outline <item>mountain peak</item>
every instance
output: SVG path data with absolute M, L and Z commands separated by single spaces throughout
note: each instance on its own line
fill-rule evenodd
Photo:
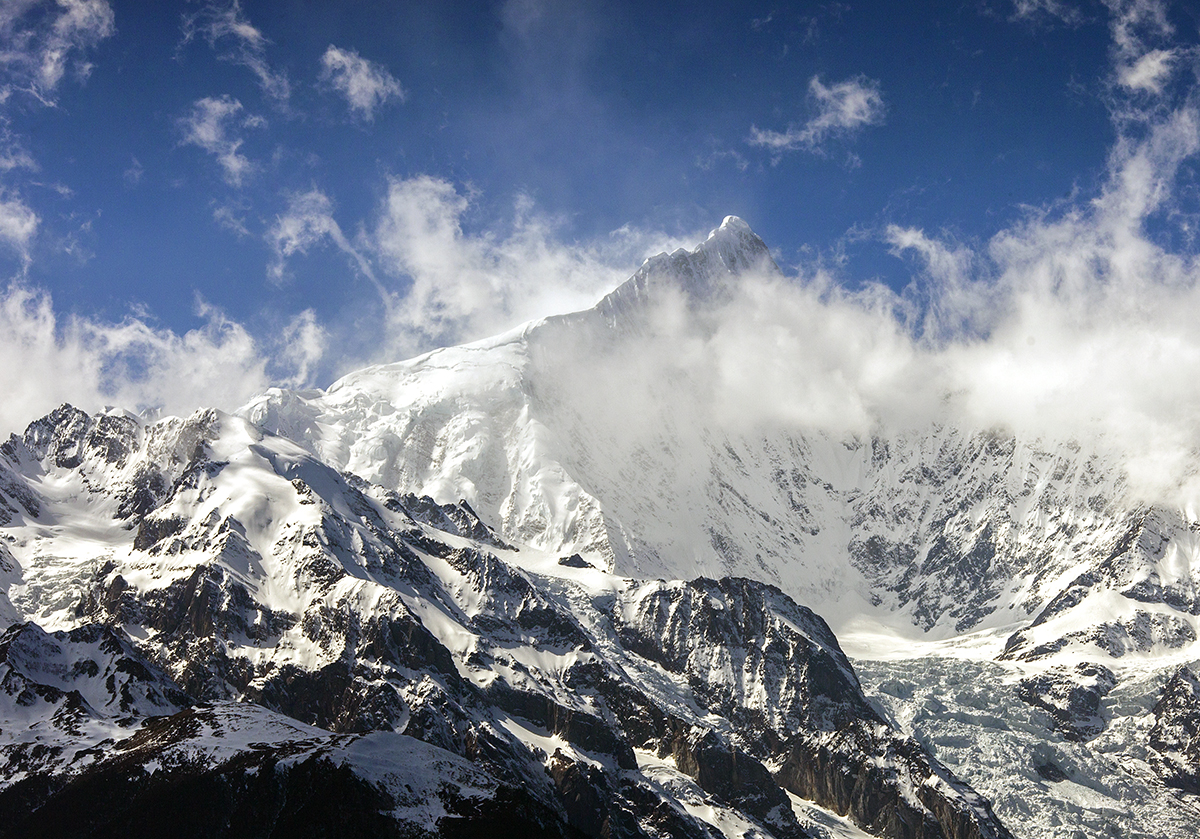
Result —
M 710 233 L 710 238 L 715 235 L 720 231 L 727 230 L 752 232 L 749 226 L 744 220 L 737 216 L 733 215 L 728 215 L 723 220 L 719 227 Z
M 753 273 L 781 274 L 767 246 L 740 217 L 729 215 L 693 251 L 683 248 L 649 257 L 632 277 L 600 301 L 597 308 L 609 322 L 613 324 L 645 308 L 651 301 L 671 292 L 681 292 L 691 306 L 721 302 L 732 295 L 738 276 Z

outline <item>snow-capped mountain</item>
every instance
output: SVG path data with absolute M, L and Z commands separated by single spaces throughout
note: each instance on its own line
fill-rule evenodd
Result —
M 241 411 L 253 423 L 296 441 L 329 464 L 397 491 L 428 495 L 444 503 L 466 499 L 502 536 L 561 553 L 579 553 L 621 575 L 676 578 L 738 574 L 771 582 L 842 627 L 839 617 L 870 617 L 923 640 L 996 627 L 1015 630 L 1003 654 L 1024 660 L 1049 657 L 1069 646 L 1112 657 L 1189 649 L 1197 637 L 1197 519 L 1188 512 L 1129 502 L 1119 453 L 1088 448 L 1072 440 L 1021 439 L 997 429 L 974 431 L 942 424 L 857 435 L 779 427 L 747 434 L 711 419 L 706 381 L 697 381 L 678 347 L 663 347 L 656 333 L 703 341 L 747 277 L 779 277 L 767 247 L 741 220 L 730 217 L 694 251 L 659 255 L 590 311 L 546 319 L 493 339 L 351 374 L 323 392 L 270 391 Z M 648 369 L 642 358 L 658 349 L 666 360 Z
M 118 414 L 93 417 L 64 406 L 3 446 L 9 565 L 5 607 L 23 618 L 0 637 L 4 772 L 0 809 L 12 834 L 145 831 L 171 799 L 208 796 L 204 829 L 226 836 L 229 813 L 247 810 L 256 830 L 297 818 L 285 803 L 326 784 L 362 809 L 355 830 L 388 824 L 453 834 L 504 816 L 511 827 L 557 835 L 810 835 L 814 814 L 838 824 L 838 814 L 882 836 L 1007 837 L 985 800 L 877 713 L 825 622 L 774 587 L 744 579 L 646 582 L 617 577 L 575 555 L 565 557 L 503 543 L 465 506 L 445 507 L 342 475 L 290 442 L 215 411 L 146 426 Z M 342 809 L 323 802 L 312 817 L 342 819 Z
M 116 411 L 93 416 L 64 405 L 0 449 L 0 836 L 150 834 L 172 808 L 184 807 L 197 837 L 342 830 L 342 835 L 469 835 L 481 829 L 549 836 L 1067 837 L 1112 831 L 1169 838 L 1200 831 L 1200 697 L 1191 665 L 1198 657 L 1197 520 L 1190 508 L 1147 504 L 1129 492 L 1120 451 L 944 422 L 842 431 L 795 422 L 746 423 L 713 370 L 727 321 L 747 299 L 785 283 L 764 242 L 732 216 L 694 250 L 656 256 L 591 310 L 540 320 L 492 339 L 356 372 L 324 391 L 269 391 L 232 416 L 214 410 L 150 423 Z

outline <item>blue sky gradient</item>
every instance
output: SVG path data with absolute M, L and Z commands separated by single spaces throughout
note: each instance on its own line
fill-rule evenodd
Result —
M 120 0 L 13 0 L 1 11 L 0 268 L 7 281 L 8 353 L 46 357 L 78 344 L 111 393 L 185 339 L 251 347 L 245 388 L 276 382 L 325 385 L 347 368 L 485 334 L 558 307 L 587 305 L 658 249 L 691 244 L 728 213 L 745 217 L 791 274 L 823 272 L 851 292 L 877 283 L 920 300 L 931 277 L 928 255 L 901 234 L 913 230 L 947 250 L 984 255 L 995 238 L 1022 226 L 1087 212 L 1112 184 L 1120 151 L 1195 104 L 1199 12 L 1190 5 L 1131 0 L 1100 2 L 765 3 L 435 2 L 124 2 Z M 1195 254 L 1195 154 L 1184 152 L 1168 163 L 1172 198 L 1137 217 L 1139 235 L 1174 254 Z M 1002 269 L 974 258 L 971 281 L 992 282 Z M 154 336 L 121 344 L 111 333 L 123 328 Z

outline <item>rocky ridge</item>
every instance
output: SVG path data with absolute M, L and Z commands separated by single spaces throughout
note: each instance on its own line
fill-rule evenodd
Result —
M 145 831 L 153 814 L 186 798 L 276 829 L 301 817 L 336 823 L 353 803 L 363 829 L 452 835 L 502 811 L 515 829 L 548 836 L 717 836 L 743 826 L 777 838 L 814 835 L 792 804 L 791 794 L 849 816 L 877 835 L 892 837 L 1006 837 L 986 801 L 873 711 L 826 623 L 774 587 L 740 578 L 645 584 L 503 542 L 465 506 L 449 507 L 342 476 L 290 442 L 213 410 L 146 426 L 129 417 L 91 416 L 65 405 L 0 449 L 10 516 L 3 534 L 13 569 L 4 594 L 21 617 L 0 639 L 0 696 L 6 697 L 0 811 L 19 834 Z M 195 835 L 231 835 L 229 823 L 198 820 Z M 339 791 L 343 806 L 311 793 L 324 786 Z

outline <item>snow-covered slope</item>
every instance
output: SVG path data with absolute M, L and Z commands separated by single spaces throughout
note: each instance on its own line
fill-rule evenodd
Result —
M 539 321 L 495 338 L 353 373 L 323 392 L 268 391 L 240 413 L 263 428 L 295 440 L 326 462 L 393 490 L 429 495 L 445 504 L 466 500 L 503 536 L 559 553 L 579 553 L 617 573 L 640 577 L 745 576 L 773 583 L 827 617 L 840 632 L 856 625 L 886 625 L 902 637 L 949 638 L 965 631 L 1001 628 L 1016 631 L 1004 654 L 1028 661 L 1083 647 L 1093 656 L 1152 655 L 1191 649 L 1197 638 L 1198 521 L 1191 511 L 1150 507 L 1127 500 L 1121 455 L 1068 440 L 1023 439 L 999 430 L 973 430 L 944 425 L 847 435 L 788 427 L 749 430 L 713 420 L 711 382 L 694 376 L 687 357 L 698 354 L 742 282 L 780 279 L 766 246 L 740 220 L 730 217 L 695 250 L 658 256 L 592 310 Z
M 513 829 L 598 836 L 820 835 L 813 813 L 847 817 L 875 835 L 1001 839 L 1010 835 L 977 793 L 877 715 L 826 623 L 775 588 L 745 579 L 642 582 L 612 575 L 576 555 L 566 557 L 500 541 L 467 507 L 445 507 L 342 475 L 289 441 L 214 410 L 148 425 L 118 414 L 91 417 L 66 405 L 8 442 L 0 453 L 10 517 L 3 532 L 13 569 L 3 591 L 20 620 L 0 638 L 0 823 L 28 831 L 69 835 L 143 825 L 170 800 L 194 797 L 235 810 L 266 800 L 264 819 L 296 819 L 295 807 L 279 799 L 308 795 L 327 782 L 370 823 L 452 835 L 510 806 Z M 327 803 L 313 817 L 339 819 L 344 811 Z M 206 817 L 210 836 L 235 829 Z

